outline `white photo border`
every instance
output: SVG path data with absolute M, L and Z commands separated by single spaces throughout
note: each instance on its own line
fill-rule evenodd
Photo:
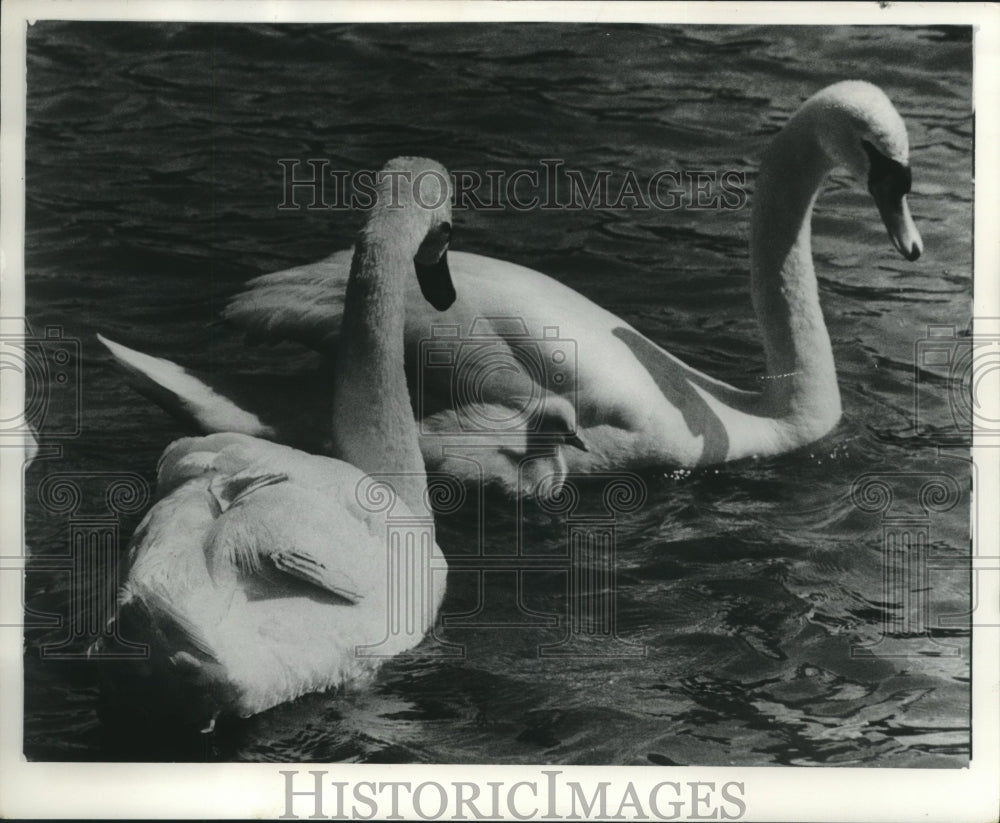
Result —
M 85 818 L 280 818 L 286 811 L 286 771 L 298 767 L 295 790 L 308 788 L 311 771 L 324 771 L 323 781 L 453 781 L 546 784 L 552 771 L 583 784 L 610 780 L 618 798 L 629 782 L 642 798 L 659 782 L 741 784 L 742 821 L 987 821 L 997 819 L 1000 802 L 1000 573 L 979 575 L 979 595 L 992 627 L 976 627 L 972 636 L 973 676 L 972 757 L 968 769 L 927 769 L 764 767 L 710 768 L 639 767 L 362 765 L 63 763 L 27 762 L 22 753 L 23 711 L 22 632 L 12 627 L 0 631 L 0 812 L 4 817 Z M 38 19 L 233 22 L 495 22 L 510 21 L 902 25 L 970 25 L 974 27 L 975 179 L 974 317 L 1000 317 L 1000 215 L 997 207 L 1000 177 L 1000 5 L 984 3 L 780 3 L 426 2 L 272 2 L 212 0 L 195 3 L 178 0 L 6 0 L 2 7 L 3 122 L 0 137 L 3 206 L 0 230 L 0 318 L 24 315 L 24 267 L 25 69 L 27 25 Z M 977 556 L 1000 558 L 998 521 L 988 500 L 1000 500 L 1000 450 L 973 444 L 979 486 L 972 506 Z M 4 559 L 23 554 L 22 511 L 23 473 L 16 448 L 0 460 L 0 539 Z M 20 623 L 20 576 L 0 574 L 0 625 Z M 23 375 L 5 370 L 0 401 L 7 410 L 23 408 Z M 541 809 L 533 819 L 562 819 L 570 810 L 561 801 L 553 817 L 524 790 L 520 809 Z M 312 800 L 295 799 L 298 819 L 309 819 Z M 413 819 L 417 812 L 403 798 L 396 819 Z

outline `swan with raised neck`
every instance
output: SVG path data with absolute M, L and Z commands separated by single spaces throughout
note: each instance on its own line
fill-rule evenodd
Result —
M 751 293 L 764 344 L 765 373 L 756 390 L 738 389 L 688 366 L 621 319 L 557 280 L 513 263 L 464 252 L 450 252 L 449 259 L 459 298 L 447 312 L 433 314 L 421 301 L 408 301 L 405 332 L 407 368 L 419 372 L 422 343 L 433 323 L 450 325 L 460 336 L 483 335 L 483 327 L 511 350 L 528 349 L 555 331 L 575 349 L 575 371 L 569 380 L 542 373 L 539 396 L 560 395 L 573 403 L 580 448 L 561 452 L 570 473 L 634 468 L 707 465 L 755 455 L 768 456 L 793 450 L 829 433 L 842 414 L 830 340 L 820 307 L 811 250 L 811 210 L 824 180 L 832 169 L 842 165 L 866 183 L 897 252 L 912 262 L 923 249 L 905 199 L 910 183 L 907 131 L 902 119 L 884 93 L 868 82 L 846 81 L 827 87 L 806 101 L 766 148 L 751 205 Z M 343 251 L 317 263 L 258 277 L 226 307 L 225 316 L 256 339 L 274 341 L 293 338 L 329 355 L 337 329 L 335 313 L 326 310 L 342 301 L 351 252 Z M 203 429 L 217 427 L 221 419 L 278 440 L 300 438 L 300 428 L 279 422 L 293 419 L 294 404 L 280 408 L 263 380 L 248 404 L 192 399 L 181 412 Z M 443 386 L 437 408 L 453 408 L 452 396 L 475 394 L 485 403 L 502 402 L 522 387 L 522 376 L 505 384 Z M 142 355 L 128 351 L 115 355 L 131 373 L 143 372 L 138 386 L 162 383 L 163 363 L 133 366 Z M 212 389 L 186 372 L 188 398 Z M 256 408 L 266 408 L 276 425 L 263 425 L 253 419 Z M 313 433 L 318 444 L 325 435 L 326 419 Z M 518 337 L 506 330 L 513 325 L 526 331 Z
M 398 158 L 385 165 L 376 190 L 376 207 L 357 239 L 346 293 L 334 383 L 332 431 L 333 454 L 372 475 L 392 471 L 398 475 L 391 483 L 413 512 L 425 513 L 425 471 L 404 368 L 404 333 L 408 291 L 406 287 L 415 268 L 422 296 L 435 309 L 445 309 L 456 299 L 444 259 L 451 233 L 450 190 L 447 171 L 436 162 L 419 158 Z M 406 175 L 402 185 L 396 175 Z
M 225 432 L 175 441 L 164 452 L 157 469 L 157 501 L 137 528 L 130 549 L 131 566 L 120 595 L 115 636 L 143 641 L 149 653 L 105 674 L 103 693 L 109 706 L 121 700 L 203 722 L 210 730 L 218 713 L 254 714 L 307 693 L 325 690 L 370 676 L 382 662 L 419 644 L 431 628 L 445 592 L 440 580 L 448 566 L 436 543 L 426 501 L 426 480 L 403 368 L 403 308 L 409 280 L 417 280 L 424 299 L 443 309 L 455 298 L 445 257 L 450 233 L 450 209 L 445 171 L 432 161 L 404 157 L 389 164 L 386 170 L 434 171 L 443 186 L 443 203 L 432 209 L 408 201 L 393 209 L 380 191 L 354 255 L 343 335 L 350 362 L 342 375 L 333 415 L 345 460 L 319 456 L 240 433 Z M 390 516 L 397 536 L 406 529 L 399 543 L 389 542 Z M 371 496 L 373 480 L 382 488 Z
M 750 240 L 752 299 L 762 332 L 766 362 L 765 384 L 758 411 L 782 423 L 786 448 L 812 441 L 830 430 L 841 417 L 841 404 L 830 340 L 821 310 L 811 248 L 811 220 L 814 203 L 828 174 L 840 165 L 867 182 L 897 250 L 910 261 L 919 258 L 923 244 L 911 218 L 904 194 L 909 190 L 908 141 L 904 122 L 883 92 L 869 83 L 847 81 L 828 87 L 810 98 L 781 130 L 764 153 L 753 198 Z

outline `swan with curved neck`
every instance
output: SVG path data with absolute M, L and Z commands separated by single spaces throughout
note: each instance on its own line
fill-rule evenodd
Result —
M 431 627 L 445 590 L 440 578 L 448 567 L 433 538 L 424 470 L 403 367 L 405 281 L 413 280 L 433 307 L 446 308 L 455 297 L 444 258 L 450 233 L 450 205 L 431 210 L 406 201 L 401 208 L 384 208 L 389 192 L 381 192 L 358 241 L 347 286 L 343 335 L 352 367 L 340 370 L 332 415 L 343 460 L 312 455 L 240 433 L 222 433 L 176 441 L 165 450 L 158 468 L 158 500 L 136 531 L 130 552 L 131 568 L 120 596 L 119 624 L 123 637 L 149 645 L 152 654 L 139 666 L 123 663 L 107 688 L 112 695 L 132 691 L 131 673 L 146 681 L 138 694 L 161 688 L 157 702 L 165 702 L 185 716 L 211 725 L 219 713 L 253 714 L 306 693 L 328 689 L 370 675 L 385 658 L 417 646 Z M 416 553 L 394 560 L 387 538 L 390 515 L 409 522 Z M 390 511 L 367 505 L 372 482 L 390 483 L 398 497 Z M 400 157 L 385 168 L 416 173 L 429 169 L 445 175 L 436 162 Z M 423 572 L 409 580 L 395 578 L 412 563 Z
M 753 305 L 762 331 L 766 361 L 765 385 L 758 412 L 782 422 L 782 435 L 789 446 L 809 442 L 832 428 L 842 412 L 829 336 L 821 312 L 811 249 L 811 219 L 814 202 L 827 175 L 838 166 L 845 166 L 856 176 L 866 180 L 897 250 L 908 260 L 916 260 L 922 252 L 921 239 L 911 219 L 905 197 L 910 187 L 907 132 L 901 117 L 881 91 L 865 83 L 849 82 L 829 87 L 811 98 L 773 140 L 763 158 L 754 197 L 750 244 Z
M 822 437 L 839 421 L 841 409 L 831 346 L 821 310 L 811 251 L 811 218 L 814 201 L 828 172 L 841 165 L 866 182 L 896 249 L 908 260 L 916 260 L 923 248 L 905 201 L 910 184 L 907 133 L 902 119 L 882 90 L 865 82 L 847 81 L 830 86 L 807 100 L 766 149 L 753 199 L 750 240 L 752 299 L 762 332 L 766 362 L 763 392 L 737 389 L 689 367 L 622 320 L 561 283 L 520 265 L 457 251 L 449 256 L 460 299 L 440 316 L 411 300 L 407 305 L 406 348 L 411 387 L 420 370 L 420 349 L 434 323 L 450 324 L 462 338 L 489 321 L 499 345 L 524 355 L 555 328 L 560 339 L 574 341 L 576 360 L 572 376 L 557 383 L 554 372 L 541 372 L 539 389 L 570 401 L 576 413 L 576 432 L 585 449 L 565 449 L 564 458 L 570 472 L 653 466 L 695 466 L 789 451 Z M 259 277 L 226 308 L 225 318 L 247 330 L 249 337 L 272 341 L 290 338 L 331 354 L 349 252 L 340 252 L 318 263 Z M 272 395 L 263 384 L 240 400 L 212 398 L 206 383 L 185 372 L 186 385 L 155 397 L 165 366 L 152 369 L 137 362 L 138 354 L 125 350 L 114 355 L 157 400 L 202 428 L 212 428 L 221 418 L 281 441 L 296 434 L 280 421 L 291 418 L 291 408 L 268 407 Z M 483 402 L 499 402 L 524 389 L 522 377 L 501 373 L 490 384 L 457 387 L 476 391 Z M 448 406 L 457 386 L 437 385 L 441 406 Z M 528 334 L 509 335 L 503 321 L 512 318 Z

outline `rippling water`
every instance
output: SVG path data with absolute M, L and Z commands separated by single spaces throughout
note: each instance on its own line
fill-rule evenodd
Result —
M 312 260 L 351 243 L 360 215 L 275 208 L 283 196 L 279 158 L 326 158 L 338 169 L 376 168 L 394 154 L 426 154 L 457 170 L 537 168 L 542 158 L 561 158 L 570 169 L 647 179 L 660 169 L 746 170 L 750 190 L 762 147 L 804 98 L 836 79 L 868 78 L 885 88 L 910 126 L 914 186 L 911 204 L 927 248 L 918 264 L 906 264 L 893 252 L 864 188 L 837 173 L 819 201 L 814 221 L 814 252 L 844 400 L 844 420 L 830 436 L 796 454 L 698 471 L 649 476 L 647 502 L 617 521 L 617 657 L 538 657 L 537 648 L 565 637 L 567 571 L 553 569 L 489 577 L 480 622 L 525 623 L 529 613 L 558 618 L 558 625 L 451 626 L 441 636 L 466 648 L 464 659 L 392 661 L 370 691 L 310 697 L 195 739 L 113 733 L 98 720 L 95 664 L 40 653 L 66 636 L 66 628 L 37 626 L 26 633 L 25 753 L 32 759 L 189 759 L 652 764 L 802 764 L 955 767 L 969 762 L 969 575 L 954 569 L 931 572 L 929 637 L 894 631 L 903 603 L 883 586 L 881 518 L 851 503 L 852 482 L 866 472 L 896 472 L 894 514 L 920 515 L 919 490 L 929 475 L 954 477 L 960 490 L 958 503 L 929 519 L 931 554 L 946 567 L 969 554 L 968 447 L 937 452 L 933 428 L 912 426 L 914 348 L 932 323 L 966 328 L 971 311 L 972 143 L 970 30 L 964 29 L 474 25 L 297 26 L 40 23 L 28 31 L 27 303 L 33 327 L 58 326 L 82 342 L 82 435 L 63 441 L 63 458 L 37 461 L 27 474 L 26 529 L 33 562 L 26 581 L 30 623 L 68 612 L 68 575 L 44 564 L 66 549 L 72 522 L 38 503 L 46 478 L 77 471 L 82 500 L 73 518 L 104 511 L 108 483 L 128 472 L 151 480 L 158 452 L 180 432 L 169 418 L 124 387 L 93 335 L 98 332 L 201 369 L 254 371 L 309 364 L 294 348 L 247 349 L 235 333 L 213 324 L 227 296 L 253 275 Z M 458 212 L 454 246 L 526 264 L 569 283 L 696 367 L 751 388 L 763 360 L 748 297 L 747 211 L 571 210 Z M 520 522 L 512 503 L 490 499 L 485 552 L 506 552 Z M 475 549 L 475 511 L 443 518 L 438 541 L 453 560 Z M 530 510 L 523 526 L 532 553 L 556 553 L 564 543 L 564 522 Z M 923 423 L 947 426 L 946 386 L 939 372 L 920 373 Z M 453 572 L 444 611 L 456 615 L 476 609 L 479 575 Z M 73 415 L 55 394 L 45 425 L 53 432 Z M 600 491 L 583 489 L 582 512 L 600 509 Z M 121 546 L 140 515 L 121 515 Z

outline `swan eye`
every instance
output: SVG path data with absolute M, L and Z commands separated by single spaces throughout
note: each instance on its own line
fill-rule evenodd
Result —
M 877 188 L 883 189 L 895 199 L 900 198 L 911 191 L 912 175 L 909 167 L 887 157 L 878 150 L 868 141 L 862 139 L 862 144 L 868 156 L 870 165 L 869 169 L 868 186 L 870 192 Z

